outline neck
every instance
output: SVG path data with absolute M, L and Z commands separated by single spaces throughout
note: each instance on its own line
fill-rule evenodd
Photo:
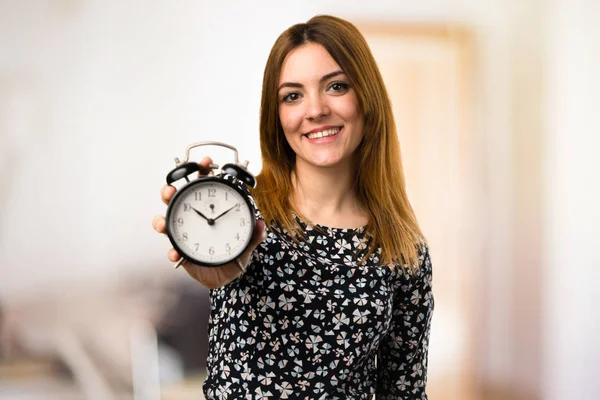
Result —
M 366 215 L 357 198 L 354 188 L 355 171 L 350 161 L 344 165 L 338 165 L 331 167 L 318 167 L 301 161 L 297 162 L 292 176 L 293 192 L 291 199 L 296 209 L 311 222 L 325 226 L 343 228 L 353 228 L 364 225 L 368 222 Z

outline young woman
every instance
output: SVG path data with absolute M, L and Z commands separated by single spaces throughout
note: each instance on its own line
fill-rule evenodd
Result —
M 248 251 L 238 260 L 244 272 L 236 262 L 215 268 L 184 264 L 188 274 L 210 289 L 210 302 L 208 376 L 203 388 L 207 399 L 295 398 L 302 399 L 371 399 L 375 393 L 377 399 L 425 399 L 429 331 L 433 309 L 432 270 L 428 249 L 406 195 L 398 141 L 389 99 L 382 78 L 364 38 L 351 23 L 331 16 L 316 16 L 306 23 L 292 26 L 276 40 L 265 67 L 262 95 L 260 133 L 263 167 L 252 195 L 258 207 L 258 229 Z M 165 217 L 156 217 L 152 224 L 158 232 L 165 232 Z M 162 191 L 163 202 L 168 203 L 176 189 L 166 185 Z M 168 259 L 178 261 L 179 255 L 172 249 Z M 200 164 L 205 167 L 212 161 L 206 157 Z

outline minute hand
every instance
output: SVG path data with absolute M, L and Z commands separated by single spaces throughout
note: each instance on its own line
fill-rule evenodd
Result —
M 240 204 L 235 204 L 235 205 L 222 213 L 215 218 L 214 219 L 215 221 L 220 218 L 239 205 Z

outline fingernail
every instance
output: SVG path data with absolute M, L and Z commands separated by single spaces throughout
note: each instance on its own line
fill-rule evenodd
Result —
M 265 240 L 267 238 L 268 234 L 267 229 L 265 228 L 263 228 L 262 236 L 262 240 Z

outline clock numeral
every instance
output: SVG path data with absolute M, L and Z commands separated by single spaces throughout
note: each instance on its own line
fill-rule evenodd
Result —
M 175 221 L 178 227 L 181 227 L 182 226 L 184 222 L 183 218 L 180 217 L 175 220 Z
M 210 256 L 214 255 L 215 251 L 214 247 L 210 247 L 208 253 L 209 251 L 209 255 L 212 255 Z
M 198 251 L 199 247 L 200 244 L 198 243 L 194 243 L 195 249 L 195 251 Z
M 241 218 L 240 221 L 240 226 L 245 226 L 246 224 L 246 220 L 243 218 Z
M 184 203 L 184 212 L 192 210 L 191 209 L 191 205 L 188 203 Z
M 242 204 L 238 203 L 237 202 L 235 211 L 240 211 L 241 209 L 241 207 L 240 209 L 241 205 Z
M 228 198 L 228 192 L 225 192 L 225 199 L 227 202 Z
M 216 197 L 216 189 L 214 188 L 209 188 L 208 191 L 208 197 Z
M 240 239 L 240 235 L 238 234 L 240 233 L 236 234 L 235 238 L 237 238 L 235 239 L 239 241 Z
M 231 254 L 231 247 L 229 243 L 226 243 L 225 248 L 225 249 L 227 253 L 227 254 Z
M 182 237 L 183 241 L 187 241 L 188 239 L 188 234 L 184 232 L 182 235 Z
M 194 192 L 194 198 L 196 201 L 200 201 L 201 199 L 201 192 Z

